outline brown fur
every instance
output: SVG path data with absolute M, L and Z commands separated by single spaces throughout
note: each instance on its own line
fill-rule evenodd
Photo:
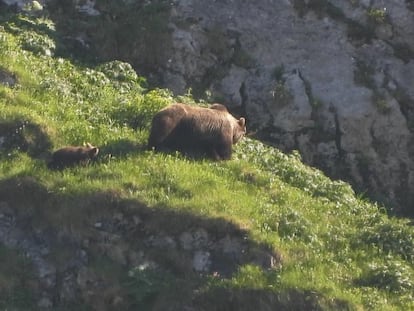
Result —
M 52 159 L 49 164 L 49 168 L 56 169 L 60 169 L 65 167 L 72 166 L 80 164 L 85 165 L 87 164 L 98 155 L 99 151 L 97 147 L 92 146 L 91 144 L 87 143 L 86 146 L 68 146 L 55 151 L 52 155 Z
M 176 103 L 165 108 L 160 111 L 153 117 L 151 130 L 148 142 L 148 148 L 158 150 L 175 150 L 194 155 L 206 155 L 216 160 L 225 160 L 231 158 L 232 150 L 232 145 L 238 142 L 246 133 L 245 119 L 241 118 L 238 120 L 232 116 L 224 105 L 218 104 L 214 104 L 209 108 L 205 108 Z
M 215 104 L 210 105 L 210 107 L 208 108 L 218 110 L 226 112 L 228 112 L 228 111 L 227 107 L 223 105 L 218 103 L 213 103 Z

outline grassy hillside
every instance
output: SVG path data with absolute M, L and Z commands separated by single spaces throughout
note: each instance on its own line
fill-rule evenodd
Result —
M 39 298 L 47 291 L 57 291 L 50 300 L 57 310 L 104 310 L 182 310 L 184 305 L 193 310 L 272 310 L 279 307 L 288 310 L 414 310 L 414 229 L 409 220 L 389 218 L 381 208 L 356 196 L 348 184 L 330 180 L 319 171 L 303 165 L 298 154 L 286 155 L 257 141 L 247 138 L 235 147 L 233 159 L 225 162 L 189 159 L 177 154 L 170 155 L 155 153 L 144 149 L 152 114 L 175 100 L 195 104 L 190 97 L 175 98 L 166 90 L 149 90 L 128 64 L 117 61 L 92 66 L 59 56 L 67 54 L 50 20 L 2 12 L 0 20 L 0 230 L 10 214 L 11 224 L 24 233 L 40 237 L 48 250 L 38 256 L 56 268 L 55 285 L 45 284 L 31 250 L 17 241 L 0 244 L 0 308 L 11 310 L 40 310 L 48 305 Z M 52 150 L 62 146 L 79 144 L 89 142 L 100 147 L 99 157 L 91 166 L 49 171 L 46 164 Z M 208 269 L 195 272 L 192 266 L 193 250 L 185 246 L 183 233 L 206 232 L 208 243 L 199 247 L 215 255 Z M 236 251 L 213 252 L 227 239 L 239 241 L 229 247 L 248 250 L 241 255 Z M 80 261 L 67 269 L 68 264 L 81 249 Z M 34 245 L 39 242 L 26 238 Z M 78 288 L 73 293 L 67 288 Z M 67 275 L 76 276 L 69 281 Z

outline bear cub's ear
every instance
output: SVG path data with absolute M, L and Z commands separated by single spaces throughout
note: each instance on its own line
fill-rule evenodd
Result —
M 241 127 L 245 127 L 245 118 L 241 117 L 238 121 L 238 123 Z

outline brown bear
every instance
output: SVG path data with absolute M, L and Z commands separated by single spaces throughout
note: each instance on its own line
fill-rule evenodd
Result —
M 99 154 L 99 149 L 93 146 L 89 143 L 87 143 L 86 146 L 69 146 L 56 150 L 52 155 L 52 159 L 47 166 L 52 169 L 63 169 L 64 167 L 73 166 L 79 164 L 86 165 Z
M 175 103 L 161 110 L 153 117 L 151 130 L 148 142 L 148 148 L 158 150 L 172 150 L 179 151 L 194 156 L 202 155 L 207 156 L 216 160 L 226 160 L 231 158 L 232 152 L 232 145 L 238 142 L 246 133 L 246 126 L 244 117 L 237 119 L 232 116 L 224 105 L 218 104 L 214 104 L 207 108 L 192 106 L 180 103 Z

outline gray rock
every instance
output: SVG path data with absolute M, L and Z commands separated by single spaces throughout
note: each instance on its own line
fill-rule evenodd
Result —
M 195 83 L 203 82 L 213 98 L 217 97 L 230 107 L 242 107 L 246 113 L 250 128 L 267 132 L 266 136 L 274 139 L 284 151 L 298 149 L 308 163 L 321 166 L 332 176 L 341 177 L 353 183 L 357 189 L 383 195 L 397 206 L 408 209 L 414 202 L 413 195 L 396 196 L 395 193 L 411 193 L 414 188 L 414 162 L 411 156 L 412 126 L 414 118 L 414 13 L 404 1 L 387 2 L 376 0 L 354 2 L 337 0 L 329 0 L 330 10 L 318 10 L 317 6 L 305 8 L 302 12 L 296 10 L 291 1 L 275 1 L 261 0 L 250 2 L 236 0 L 231 2 L 217 1 L 186 0 L 174 2 L 170 23 L 173 33 L 173 48 L 164 74 L 166 85 L 180 93 Z M 249 58 L 248 66 L 242 67 L 235 51 L 241 51 Z M 370 20 L 369 14 L 374 10 L 381 11 L 385 19 Z M 188 28 L 176 21 L 193 20 Z M 352 32 L 356 24 L 360 27 L 359 32 Z M 213 72 L 216 76 L 212 80 L 207 77 Z
M 192 262 L 193 268 L 194 270 L 198 272 L 208 272 L 211 265 L 210 254 L 209 252 L 205 251 L 197 251 L 194 253 L 193 260 L 193 264 Z
M 38 302 L 38 304 L 37 302 L 38 307 L 45 309 L 49 309 L 53 307 L 53 304 L 50 298 L 46 297 L 42 297 Z
M 179 238 L 181 247 L 185 250 L 199 250 L 208 246 L 209 242 L 208 234 L 206 230 L 202 228 L 200 228 L 196 230 L 190 233 L 191 232 L 184 232 L 181 234 Z
M 224 254 L 231 255 L 234 259 L 239 260 L 243 252 L 242 242 L 240 238 L 230 237 L 228 234 L 226 237 L 222 239 L 218 242 L 218 246 Z
M 76 7 L 79 12 L 90 16 L 97 16 L 101 14 L 95 7 L 95 1 L 93 0 L 87 0 L 79 3 Z
M 170 236 L 162 235 L 153 235 L 146 239 L 146 244 L 151 247 L 162 248 L 171 249 L 175 249 L 177 244 L 174 238 Z

